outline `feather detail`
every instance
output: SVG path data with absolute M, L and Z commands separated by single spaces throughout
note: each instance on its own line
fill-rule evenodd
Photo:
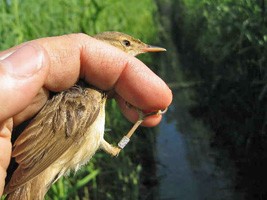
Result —
M 15 143 L 12 155 L 19 165 L 5 189 L 5 193 L 9 193 L 14 191 L 18 188 L 23 186 L 27 182 L 33 179 L 40 174 L 55 162 L 67 162 L 65 158 L 61 161 L 60 161 L 65 153 L 74 154 L 68 159 L 74 159 L 79 149 L 79 144 L 83 144 L 86 138 L 82 137 L 86 134 L 91 134 L 88 130 L 95 121 L 99 114 L 101 109 L 104 112 L 105 97 L 103 100 L 103 95 L 101 92 L 91 88 L 82 88 L 78 86 L 74 86 L 68 90 L 60 93 L 56 95 L 50 100 L 46 104 L 38 114 L 26 128 L 18 138 Z M 79 155 L 81 160 L 90 157 L 94 154 L 94 151 L 92 155 Z M 93 145 L 92 149 L 96 151 L 100 145 L 100 140 L 99 143 Z M 104 132 L 104 121 L 99 128 L 102 130 L 96 132 Z M 95 135 L 89 138 L 89 142 L 94 140 Z M 79 161 L 69 162 L 72 163 L 79 164 Z M 103 133 L 100 136 L 99 140 L 103 139 Z M 76 166 L 69 166 L 69 168 L 76 168 Z M 64 173 L 68 169 L 63 169 Z

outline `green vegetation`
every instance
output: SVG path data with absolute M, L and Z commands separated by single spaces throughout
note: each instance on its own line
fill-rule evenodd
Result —
M 266 4 L 266 0 L 238 0 L 240 1 L 230 0 L 215 1 L 209 0 L 183 0 L 179 2 L 165 0 L 167 1 L 159 1 L 161 6 L 167 5 L 172 7 L 169 15 L 172 22 L 172 31 L 174 40 L 177 48 L 180 53 L 183 70 L 189 80 L 200 84 L 195 87 L 195 107 L 191 110 L 194 115 L 202 118 L 215 132 L 215 136 L 212 145 L 221 145 L 228 149 L 235 160 L 242 176 L 241 183 L 247 178 L 249 185 L 244 189 L 251 192 L 247 199 L 265 199 L 267 195 L 265 185 L 266 185 L 267 149 L 267 92 L 267 58 L 267 25 Z
M 144 0 L 137 3 L 133 0 L 124 1 L 120 0 L 116 1 L 110 0 L 103 1 L 89 0 L 55 0 L 42 0 L 38 1 L 30 0 L 25 1 L 17 0 L 0 0 L 0 51 L 29 40 L 38 38 L 78 32 L 82 32 L 92 35 L 99 32 L 115 30 L 128 33 L 147 42 L 151 41 L 155 42 L 155 35 L 157 31 L 157 27 L 155 19 L 156 8 L 155 3 L 151 0 Z M 140 175 L 142 168 L 136 152 L 140 147 L 134 136 L 132 143 L 121 153 L 119 157 L 114 159 L 102 152 L 98 152 L 91 161 L 76 174 L 59 180 L 51 189 L 48 193 L 47 199 L 133 199 L 138 199 L 140 183 Z M 131 126 L 120 113 L 114 101 L 108 103 L 107 114 L 106 127 L 111 129 L 112 134 L 109 132 L 105 134 L 108 141 L 118 142 L 120 137 L 125 133 L 121 130 L 128 130 Z
M 90 35 L 100 32 L 113 30 L 125 32 L 145 40 L 148 40 L 154 38 L 156 31 L 155 20 L 154 22 L 153 16 L 156 9 L 155 4 L 150 0 L 146 0 L 137 4 L 134 0 L 127 1 L 127 5 L 122 1 L 116 1 L 108 0 L 104 1 L 88 0 L 82 0 L 78 1 L 72 0 L 68 1 L 60 0 L 55 1 L 49 0 L 50 1 L 41 0 L 37 2 L 33 1 L 7 0 L 0 0 L 0 7 L 1 10 L 0 15 L 1 24 L 0 31 L 1 37 L 0 39 L 1 49 L 5 49 L 16 44 L 33 39 L 43 37 L 79 32 L 87 33 Z M 150 27 L 145 30 L 144 27 Z

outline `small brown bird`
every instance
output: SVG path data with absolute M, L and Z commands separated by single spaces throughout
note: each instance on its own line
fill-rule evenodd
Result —
M 161 111 L 143 115 L 128 134 L 121 141 L 116 148 L 104 140 L 105 104 L 107 97 L 106 93 L 97 89 L 83 85 L 77 84 L 67 90 L 54 95 L 46 104 L 21 134 L 15 142 L 12 154 L 18 164 L 18 166 L 5 188 L 4 194 L 8 194 L 8 200 L 42 200 L 51 185 L 70 170 L 78 170 L 83 164 L 87 163 L 99 148 L 114 156 L 118 155 L 119 151 L 125 146 L 133 132 L 147 115 L 161 114 Z M 108 43 L 134 56 L 147 52 L 165 51 L 165 49 L 148 45 L 128 35 L 117 32 L 103 32 L 94 37 Z

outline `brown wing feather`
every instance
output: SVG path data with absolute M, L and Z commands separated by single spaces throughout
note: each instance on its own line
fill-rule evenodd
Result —
M 77 85 L 72 88 L 53 97 L 53 99 L 48 101 L 44 107 L 40 112 L 23 132 L 15 142 L 12 154 L 19 166 L 14 173 L 6 189 L 7 193 L 11 192 L 36 176 L 58 159 L 77 139 L 81 137 L 80 134 L 84 134 L 88 126 L 93 123 L 99 112 L 100 106 L 100 101 L 102 101 L 102 93 L 90 88 L 83 89 Z M 14 177 L 18 177 L 15 181 Z

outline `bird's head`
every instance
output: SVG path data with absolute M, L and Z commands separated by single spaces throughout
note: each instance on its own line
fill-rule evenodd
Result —
M 166 49 L 160 47 L 149 45 L 144 43 L 138 39 L 134 38 L 133 37 L 123 33 L 119 32 L 102 32 L 104 33 L 100 33 L 94 36 L 95 38 L 108 43 L 114 46 L 131 55 L 136 56 L 136 55 L 148 52 L 155 52 L 166 51 Z

